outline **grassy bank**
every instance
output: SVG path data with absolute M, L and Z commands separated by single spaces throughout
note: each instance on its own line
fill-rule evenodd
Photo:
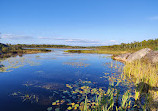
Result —
M 64 52 L 75 53 L 90 53 L 103 54 L 118 54 L 127 53 L 130 51 L 125 51 L 117 50 L 119 51 L 113 50 L 103 50 L 98 49 L 94 50 L 68 50 Z

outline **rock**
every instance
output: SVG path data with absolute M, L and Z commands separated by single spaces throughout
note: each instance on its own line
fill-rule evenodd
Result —
M 121 61 L 127 62 L 131 62 L 135 60 L 139 60 L 146 57 L 149 61 L 150 58 L 150 61 L 154 62 L 153 63 L 157 62 L 158 64 L 158 51 L 153 51 L 149 48 L 146 48 L 142 49 L 138 51 L 131 54 L 131 53 L 122 54 L 114 57 L 114 59 Z
M 129 55 L 126 61 L 129 62 L 131 62 L 135 60 L 139 60 L 144 57 L 153 50 L 149 49 L 151 48 L 145 48 L 143 49 L 142 49 L 136 52 Z
M 114 59 L 125 62 L 127 59 L 130 54 L 131 56 L 131 53 L 125 53 L 127 54 L 122 54 L 114 57 Z
M 147 54 L 144 58 L 146 60 L 147 60 L 152 63 L 158 63 L 158 51 L 151 51 L 151 52 Z

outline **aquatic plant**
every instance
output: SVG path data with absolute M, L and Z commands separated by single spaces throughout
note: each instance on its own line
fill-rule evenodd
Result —
M 26 102 L 37 103 L 39 101 L 39 97 L 37 95 L 33 94 L 27 94 L 17 91 L 19 92 L 14 92 L 10 95 L 18 98 L 21 98 L 22 102 Z
M 125 91 L 125 93 L 124 94 L 120 94 L 120 92 L 117 88 L 119 84 L 120 83 L 116 83 L 116 78 L 113 78 L 113 79 L 110 83 L 109 87 L 107 91 L 106 92 L 104 88 L 98 88 L 94 87 L 94 84 L 90 81 L 84 81 L 80 80 L 74 84 L 66 84 L 66 87 L 69 89 L 62 92 L 64 93 L 61 95 L 64 95 L 61 100 L 57 100 L 54 102 L 52 102 L 52 105 L 57 107 L 58 109 L 61 104 L 67 104 L 67 110 L 72 110 L 91 111 L 103 111 L 120 110 L 131 109 L 134 104 L 134 100 L 133 103 L 131 99 L 133 96 L 130 92 L 130 90 Z
M 0 60 L 0 61 L 2 65 L 0 65 L 1 67 L 0 68 L 0 72 L 11 72 L 12 70 L 23 66 L 26 65 L 34 66 L 39 65 L 39 62 L 35 62 L 25 57 L 18 57 L 14 58 L 9 58 Z
M 116 89 L 116 85 L 117 86 L 116 84 L 115 87 L 113 82 L 109 87 L 106 93 L 97 95 L 96 96 L 95 100 L 93 102 L 89 102 L 88 98 L 86 97 L 88 96 L 86 96 L 84 104 L 80 104 L 80 107 L 79 107 L 81 111 L 106 111 L 121 110 L 125 110 L 131 108 L 132 104 L 131 103 L 131 97 L 132 97 L 130 92 L 128 91 L 130 90 L 126 91 L 123 95 L 120 95 L 119 90 Z M 120 104 L 117 103 L 122 103 Z
M 91 64 L 87 64 L 82 62 L 64 62 L 63 65 L 68 65 L 73 66 L 78 68 L 87 67 Z

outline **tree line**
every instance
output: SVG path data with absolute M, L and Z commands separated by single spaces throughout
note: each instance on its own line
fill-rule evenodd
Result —
M 154 50 L 158 50 L 158 39 L 150 39 L 148 40 L 144 40 L 140 42 L 136 42 L 136 41 L 129 43 L 122 43 L 119 45 L 104 46 L 96 47 L 99 48 L 105 49 L 118 50 L 138 50 L 144 48 L 150 48 Z

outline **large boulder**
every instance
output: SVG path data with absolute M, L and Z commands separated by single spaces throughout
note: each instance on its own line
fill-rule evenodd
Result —
M 150 59 L 150 61 L 158 62 L 158 52 L 153 51 L 149 48 L 145 48 L 143 49 L 142 49 L 138 51 L 133 53 L 129 53 L 123 54 L 116 56 L 114 56 L 114 59 L 121 61 L 127 62 L 131 62 L 137 60 L 139 60 L 145 57 L 148 59 L 149 57 Z
M 143 49 L 142 49 L 136 52 L 129 55 L 126 61 L 129 62 L 131 62 L 135 60 L 139 60 L 146 56 L 146 55 L 152 51 L 150 48 L 145 48 Z

